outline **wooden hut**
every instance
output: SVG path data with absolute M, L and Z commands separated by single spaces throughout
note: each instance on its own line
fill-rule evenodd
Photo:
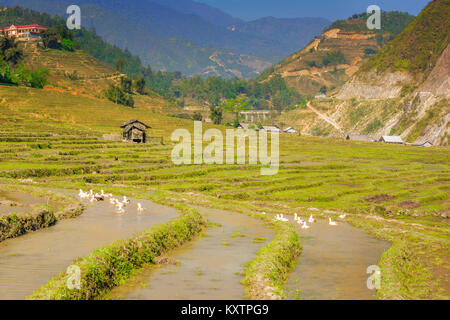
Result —
M 146 143 L 147 137 L 146 133 L 146 129 L 151 128 L 151 127 L 142 122 L 138 120 L 131 120 L 121 125 L 121 127 L 123 130 L 123 139 L 127 141 L 138 143 Z

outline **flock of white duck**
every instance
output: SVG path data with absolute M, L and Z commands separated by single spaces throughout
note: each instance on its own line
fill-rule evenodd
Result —
M 294 223 L 296 223 L 300 225 L 302 229 L 308 229 L 312 226 L 309 226 L 317 221 L 316 220 L 311 213 L 308 219 L 303 220 L 296 212 L 294 215 Z M 282 214 L 277 214 L 275 217 L 275 221 L 288 222 L 289 222 L 289 219 L 287 218 Z M 328 224 L 331 226 L 338 226 L 337 222 L 333 221 L 331 217 L 329 217 L 328 220 Z M 346 214 L 342 214 L 338 216 L 341 220 L 346 218 Z M 266 214 L 267 213 L 263 212 L 265 216 Z M 310 225 L 307 224 L 309 223 Z
M 127 196 L 123 196 L 122 202 L 112 196 L 114 195 L 110 193 L 104 193 L 104 190 L 101 190 L 101 193 L 94 193 L 92 189 L 88 192 L 84 192 L 81 188 L 78 195 L 82 199 L 86 199 L 92 203 L 100 201 L 104 201 L 108 198 L 110 203 L 115 206 L 117 213 L 122 213 L 120 214 L 126 213 L 125 209 L 128 204 L 130 204 L 130 199 L 127 198 Z M 137 211 L 140 212 L 144 211 L 144 209 L 140 203 L 136 203 Z

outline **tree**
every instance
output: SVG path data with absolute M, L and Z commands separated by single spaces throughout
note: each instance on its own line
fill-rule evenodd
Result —
M 320 93 L 325 94 L 327 93 L 327 87 L 326 86 L 322 86 L 320 89 Z
M 202 115 L 199 111 L 195 111 L 193 115 L 193 120 L 196 121 L 202 121 L 203 119 Z
M 133 92 L 132 91 L 132 82 L 129 78 L 125 77 L 121 77 L 121 89 L 126 92 L 129 93 Z
M 106 98 L 113 102 L 117 104 L 120 104 L 131 107 L 134 107 L 134 101 L 131 95 L 127 94 L 122 88 L 117 86 L 111 85 L 108 89 L 104 91 L 104 94 Z
M 116 70 L 122 73 L 125 65 L 125 59 L 123 58 L 118 58 L 115 62 L 115 66 Z
M 142 76 L 138 78 L 135 83 L 136 92 L 140 94 L 145 94 L 145 90 L 146 82 L 143 76 Z
M 15 40 L 15 38 L 10 37 L 4 36 L 0 37 L 0 56 L 3 56 L 4 60 L 10 65 L 13 66 L 17 65 L 20 60 L 22 59 L 23 55 L 23 54 L 22 50 L 18 48 L 18 44 Z
M 225 104 L 222 106 L 223 110 L 231 112 L 235 114 L 235 121 L 239 122 L 239 116 L 240 112 L 247 110 L 248 110 L 248 101 L 244 98 L 234 98 L 236 99 L 231 99 L 227 100 Z
M 44 48 L 49 49 L 57 49 L 59 48 L 58 35 L 55 29 L 49 28 L 51 29 L 43 30 L 40 33 L 44 47 Z
M 222 113 L 222 109 L 220 107 L 216 106 L 211 106 L 210 109 L 210 115 L 211 119 L 214 124 L 221 124 L 223 115 Z

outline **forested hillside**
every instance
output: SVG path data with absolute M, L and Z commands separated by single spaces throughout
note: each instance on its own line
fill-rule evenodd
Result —
M 278 22 L 264 21 L 264 26 L 275 31 L 275 35 L 237 31 L 223 24 L 241 22 L 231 18 L 219 10 L 187 0 L 178 0 L 167 3 L 136 0 L 119 0 L 115 1 L 93 0 L 82 0 L 77 2 L 82 11 L 82 25 L 88 29 L 94 27 L 99 35 L 108 42 L 132 53 L 140 57 L 144 65 L 150 65 L 157 70 L 179 71 L 186 75 L 194 75 L 250 78 L 258 76 L 261 72 L 308 42 L 314 34 L 319 33 L 328 24 L 327 20 L 319 19 L 308 27 L 309 21 L 291 21 L 290 23 L 297 32 L 288 39 L 284 39 L 283 32 L 287 28 L 274 28 Z M 73 3 L 67 0 L 3 0 L 2 5 L 12 6 L 17 5 L 52 14 L 65 15 L 67 6 Z M 215 17 L 219 18 L 218 22 L 213 21 Z
M 414 17 L 406 13 L 396 12 L 383 12 L 382 17 L 382 30 L 369 30 L 366 25 L 367 13 L 353 15 L 346 20 L 339 20 L 330 25 L 322 35 L 317 37 L 308 45 L 300 51 L 290 56 L 274 66 L 263 72 L 259 79 L 264 80 L 269 78 L 276 74 L 281 75 L 291 87 L 301 94 L 313 96 L 320 92 L 327 93 L 343 85 L 364 63 L 404 29 Z

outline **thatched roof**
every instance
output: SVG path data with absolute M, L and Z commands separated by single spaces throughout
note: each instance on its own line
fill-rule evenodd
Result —
M 133 123 L 131 124 L 130 124 L 123 129 L 124 132 L 128 132 L 133 129 L 137 129 L 144 132 L 146 128 L 146 127 L 139 123 Z
M 151 127 L 142 122 L 138 120 L 131 120 L 127 122 L 126 122 L 119 127 L 124 128 L 125 128 L 129 126 L 130 125 L 136 125 L 137 128 L 142 127 L 144 127 L 144 129 L 151 128 Z M 137 126 L 138 123 L 141 126 Z

